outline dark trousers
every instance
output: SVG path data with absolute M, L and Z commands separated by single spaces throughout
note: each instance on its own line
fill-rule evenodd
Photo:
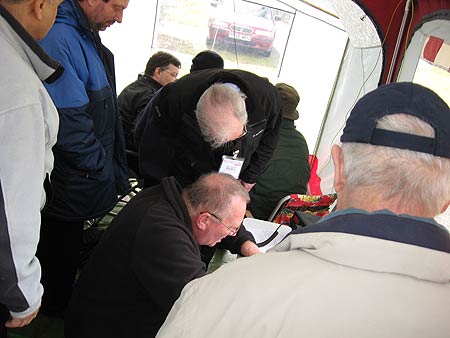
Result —
M 0 338 L 5 338 L 7 337 L 7 333 L 6 329 L 5 324 L 9 319 L 10 318 L 10 314 L 7 308 L 2 304 L 0 304 Z
M 84 221 L 67 221 L 58 219 L 42 214 L 41 217 L 41 226 L 40 239 L 36 255 L 41 263 L 42 273 L 41 282 L 44 288 L 44 293 L 40 312 L 50 316 L 63 317 L 66 308 L 70 299 L 80 257 L 80 252 L 82 244 L 82 237 Z

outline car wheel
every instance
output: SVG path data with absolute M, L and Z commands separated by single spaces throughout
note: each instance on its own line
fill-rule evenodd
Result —
M 268 50 L 264 50 L 262 51 L 262 55 L 265 57 L 270 57 L 272 50 L 272 49 Z

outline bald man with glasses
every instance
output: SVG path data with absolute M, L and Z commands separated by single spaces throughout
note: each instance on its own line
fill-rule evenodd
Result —
M 154 337 L 165 319 L 167 314 L 184 286 L 192 280 L 204 276 L 206 272 L 206 267 L 201 258 L 200 245 L 213 246 L 228 236 L 234 236 L 239 232 L 249 198 L 248 193 L 240 183 L 229 174 L 212 173 L 201 177 L 193 184 L 183 189 L 173 177 L 163 179 L 159 185 L 144 190 L 132 199 L 116 217 L 105 233 L 92 256 L 83 270 L 75 287 L 73 296 L 65 321 L 65 338 L 111 337 L 120 337 L 148 338 Z

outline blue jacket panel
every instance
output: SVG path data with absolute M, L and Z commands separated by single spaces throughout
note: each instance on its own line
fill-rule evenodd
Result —
M 84 14 L 76 0 L 66 0 L 60 5 L 55 24 L 47 36 L 41 42 L 42 47 L 53 57 L 64 65 L 66 70 L 63 76 L 54 83 L 46 87 L 57 107 L 60 117 L 60 125 L 57 144 L 54 148 L 55 164 L 51 179 L 55 197 L 47 212 L 52 216 L 69 220 L 84 220 L 101 216 L 113 207 L 117 199 L 117 195 L 125 192 L 128 184 L 124 140 L 121 122 L 117 107 L 112 53 L 102 45 L 98 33 L 91 31 Z

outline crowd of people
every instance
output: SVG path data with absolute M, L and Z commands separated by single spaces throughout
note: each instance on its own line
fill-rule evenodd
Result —
M 131 337 L 328 337 L 336 335 L 346 337 L 446 337 L 450 331 L 450 232 L 432 219 L 450 205 L 450 110 L 447 104 L 431 90 L 408 81 L 381 86 L 363 96 L 352 109 L 340 140 L 330 151 L 334 166 L 334 188 L 338 195 L 337 210 L 322 218 L 317 224 L 294 230 L 268 254 L 261 254 L 252 234 L 241 224 L 249 211 L 257 219 L 266 219 L 280 198 L 291 193 L 306 193 L 310 173 L 308 144 L 295 126 L 301 96 L 289 83 L 272 84 L 268 79 L 248 71 L 225 68 L 224 59 L 214 51 L 202 51 L 193 58 L 190 73 L 177 80 L 182 63 L 172 54 L 160 51 L 150 56 L 144 72 L 117 96 L 113 55 L 101 42 L 99 32 L 121 20 L 130 0 L 0 0 L 0 44 L 1 48 L 0 115 L 0 338 L 7 338 L 7 329 L 27 326 L 39 313 L 64 319 L 66 338 Z M 80 273 L 79 262 L 85 222 L 105 215 L 129 189 L 129 178 L 132 174 L 143 180 L 144 189 L 131 199 L 109 225 Z M 244 257 L 207 275 L 207 267 L 218 246 Z

